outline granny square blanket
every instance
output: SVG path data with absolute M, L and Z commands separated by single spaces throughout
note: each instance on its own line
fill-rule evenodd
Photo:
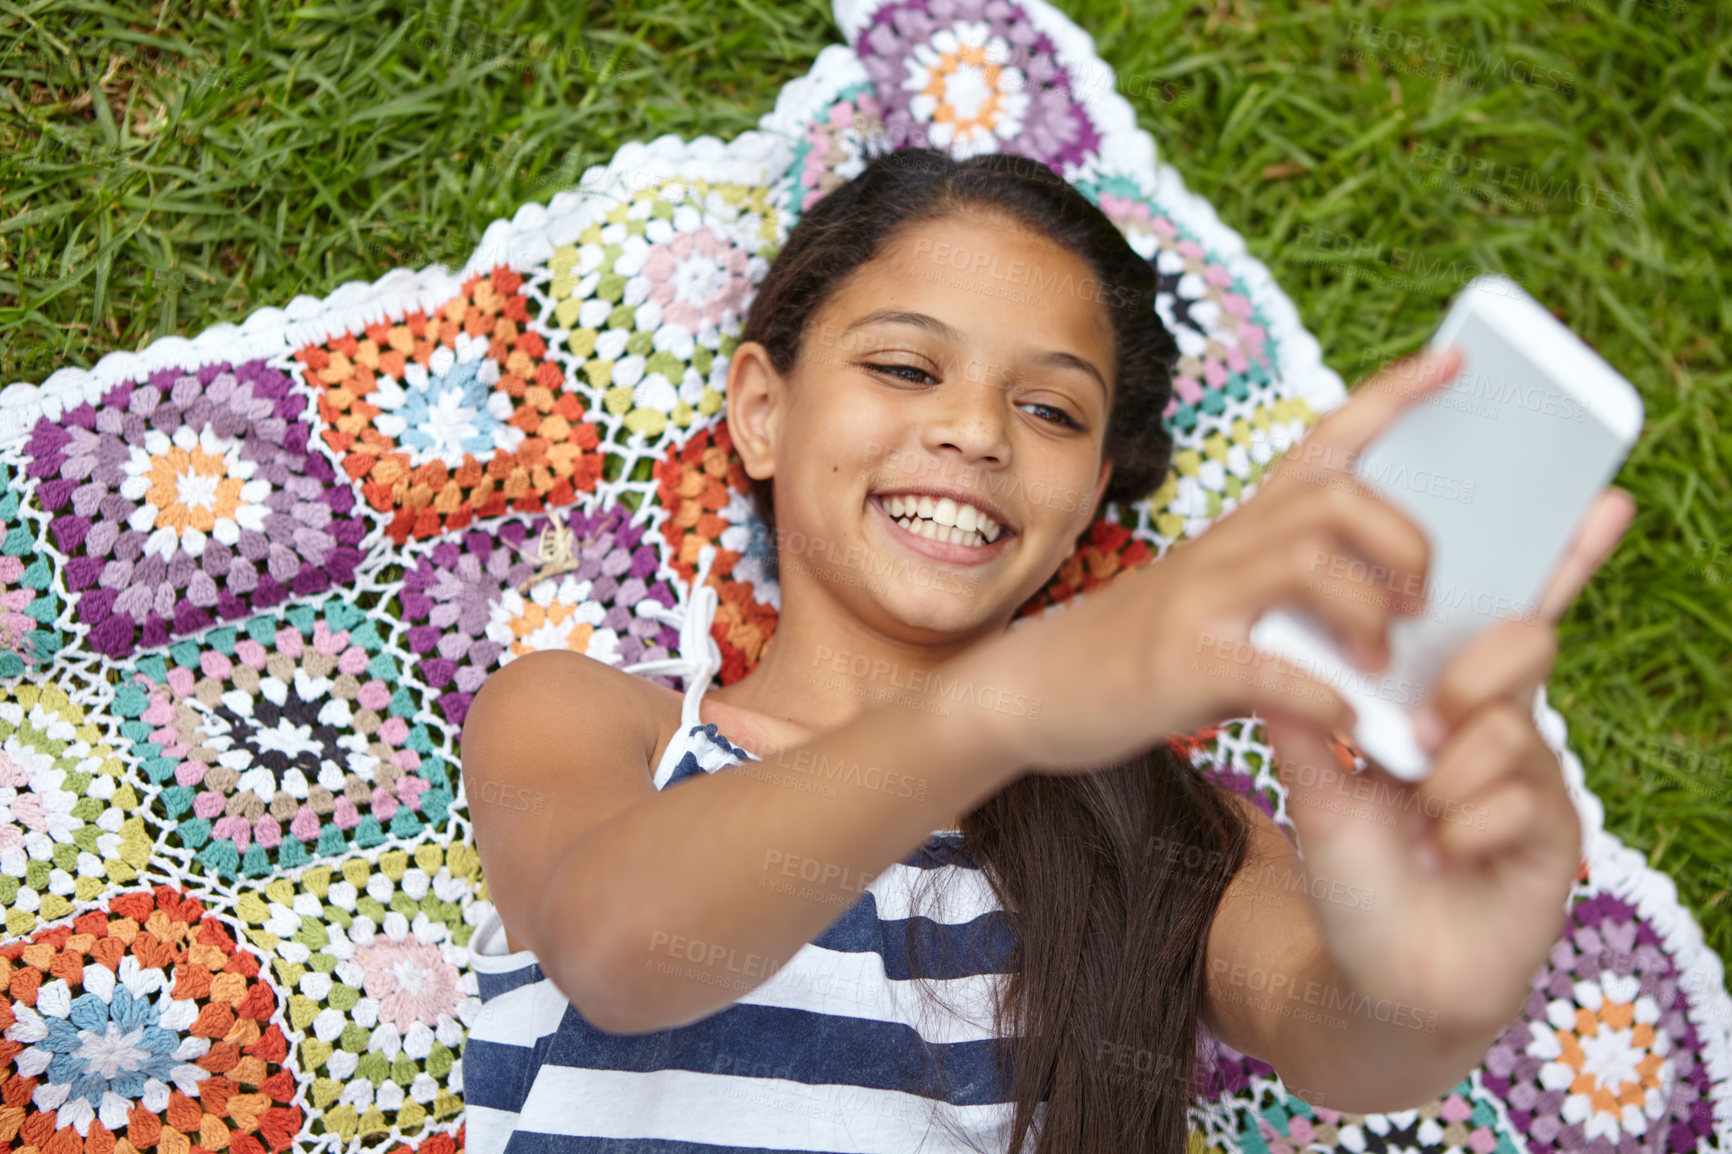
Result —
M 488 227 L 463 269 L 403 269 L 145 348 L 0 392 L 0 1138 L 24 1154 L 168 1154 L 389 1151 L 453 1154 L 462 1147 L 464 1036 L 478 1004 L 467 944 L 489 905 L 461 784 L 457 734 L 487 674 L 531 650 L 564 647 L 631 669 L 718 646 L 722 685 L 749 672 L 775 630 L 780 597 L 722 416 L 727 365 L 756 286 L 799 215 L 883 150 L 922 146 L 1038 157 L 1098 203 L 1159 274 L 1158 311 L 1183 353 L 1166 421 L 1177 441 L 1171 473 L 1145 500 L 1106 507 L 1084 543 L 1018 617 L 1036 618 L 1195 537 L 1254 491 L 1272 461 L 1346 396 L 1287 297 L 1140 131 L 1088 36 L 1041 0 L 837 0 L 845 44 L 830 46 L 740 138 L 633 142 L 579 184 Z M 1606 832 L 1560 716 L 1540 698 L 1537 720 L 1565 770 L 1585 836 L 1568 922 L 1519 1019 L 1449 1094 L 1412 1111 L 1360 1116 L 1301 1099 L 1263 1063 L 1221 1046 L 1193 1115 L 1192 1151 L 1277 1154 L 1303 1151 L 1642 1154 L 1732 1150 L 1732 1011 L 1721 966 L 1667 878 Z M 1271 753 L 1256 718 L 1233 718 L 1179 743 L 1200 773 L 1250 796 L 1292 831 Z M 701 569 L 719 601 L 708 640 L 678 629 Z

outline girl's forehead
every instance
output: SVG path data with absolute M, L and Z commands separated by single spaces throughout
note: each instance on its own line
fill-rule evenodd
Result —
M 1109 372 L 1115 335 L 1106 303 L 1113 286 L 1100 284 L 1085 259 L 1052 239 L 1015 221 L 996 216 L 952 216 L 913 223 L 898 230 L 877 254 L 845 279 L 820 311 L 817 332 L 836 336 L 877 324 L 892 325 L 891 314 L 901 314 L 899 328 L 925 332 L 937 339 L 984 339 L 1007 351 L 1014 346 L 1038 352 L 1060 347 L 1097 363 L 1103 373 Z M 911 313 L 935 319 L 936 324 L 907 323 Z

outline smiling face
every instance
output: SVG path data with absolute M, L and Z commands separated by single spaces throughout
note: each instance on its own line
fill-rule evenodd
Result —
M 750 477 L 773 477 L 784 612 L 802 586 L 823 590 L 870 625 L 916 641 L 994 631 L 1051 578 L 1091 519 L 1112 468 L 1101 458 L 1116 372 L 1114 332 L 1086 262 L 1068 250 L 1002 216 L 951 216 L 900 229 L 881 254 L 852 272 L 809 320 L 796 364 L 785 377 L 775 371 L 763 346 L 749 342 L 734 350 L 727 411 L 732 436 Z

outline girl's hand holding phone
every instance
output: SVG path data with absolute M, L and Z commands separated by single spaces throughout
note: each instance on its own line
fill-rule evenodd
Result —
M 1557 939 L 1582 851 L 1580 825 L 1559 762 L 1534 725 L 1535 696 L 1549 677 L 1558 647 L 1556 625 L 1577 594 L 1614 548 L 1635 512 L 1629 493 L 1612 487 L 1601 495 L 1547 586 L 1534 621 L 1504 621 L 1475 638 L 1443 668 L 1420 737 L 1433 755 L 1433 773 L 1420 783 L 1405 782 L 1373 764 L 1357 775 L 1340 772 L 1324 732 L 1303 719 L 1275 710 L 1264 714 L 1288 793 L 1287 803 L 1309 876 L 1375 887 L 1375 909 L 1352 909 L 1321 899 L 1312 903 L 1325 942 L 1341 973 L 1358 992 L 1440 1017 L 1448 1033 L 1473 1037 L 1495 1031 L 1519 1016 L 1534 974 Z
M 1202 535 L 1047 621 L 1008 633 L 972 654 L 987 685 L 998 679 L 1042 701 L 1038 719 L 997 717 L 1003 749 L 1031 772 L 1082 773 L 1115 765 L 1165 738 L 1254 711 L 1268 723 L 1309 876 L 1376 892 L 1372 909 L 1311 900 L 1328 951 L 1355 992 L 1442 1016 L 1448 1033 L 1473 1036 L 1513 1020 L 1559 928 L 1580 853 L 1580 827 L 1558 761 L 1533 725 L 1533 704 L 1555 658 L 1557 621 L 1627 528 L 1635 506 L 1627 492 L 1604 491 L 1551 580 L 1534 621 L 1505 621 L 1468 644 L 1441 674 L 1420 738 L 1435 755 L 1432 776 L 1412 785 L 1373 766 L 1354 776 L 1342 771 L 1330 745 L 1332 733 L 1353 728 L 1352 708 L 1332 688 L 1249 646 L 1250 625 L 1269 607 L 1297 602 L 1331 628 L 1360 669 L 1372 672 L 1388 663 L 1386 632 L 1395 612 L 1420 612 L 1420 598 L 1390 591 L 1423 590 L 1429 549 L 1423 531 L 1353 477 L 1355 456 L 1403 411 L 1449 382 L 1461 366 L 1454 350 L 1393 367 L 1362 385 L 1283 459 L 1254 496 Z

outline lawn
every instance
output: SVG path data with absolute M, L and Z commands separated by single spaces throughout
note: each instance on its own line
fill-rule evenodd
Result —
M 1673 877 L 1722 958 L 1732 954 L 1732 747 L 1724 704 L 1732 698 L 1732 491 L 1729 487 L 1732 299 L 1721 270 L 1732 267 L 1732 31 L 1712 0 L 1356 4 L 1227 2 L 1210 6 L 1073 0 L 1060 5 L 1091 34 L 1162 153 L 1267 263 L 1347 382 L 1421 345 L 1457 287 L 1483 270 L 1513 275 L 1631 378 L 1646 400 L 1647 428 L 1618 479 L 1639 503 L 1634 528 L 1567 617 L 1551 692 L 1613 831 Z M 824 5 L 686 0 L 587 9 L 536 0 L 470 7 L 365 1 L 310 3 L 7 2 L 0 20 L 0 381 L 30 381 L 170 333 L 188 334 L 400 265 L 461 264 L 488 222 L 553 194 L 626 142 L 665 134 L 730 136 L 747 129 L 838 34 Z

